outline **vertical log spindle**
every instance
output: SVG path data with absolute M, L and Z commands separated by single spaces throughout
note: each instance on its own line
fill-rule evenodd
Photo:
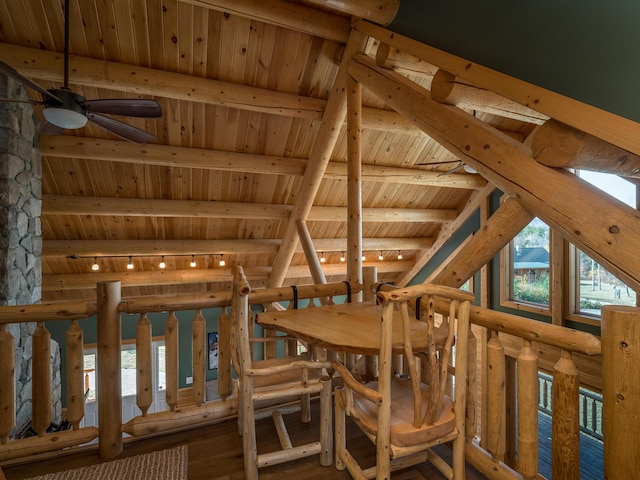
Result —
M 153 371 L 152 364 L 153 360 L 152 351 L 152 326 L 146 314 L 146 313 L 141 314 L 136 326 L 136 402 L 139 409 L 141 410 L 142 416 L 146 416 L 149 408 L 153 401 Z
M 0 364 L 3 368 L 0 368 L 0 411 L 3 413 L 0 416 L 0 443 L 5 445 L 8 441 L 9 435 L 15 427 L 15 340 L 9 331 L 6 324 L 0 324 Z
M 119 281 L 98 282 L 97 289 L 97 340 L 98 344 L 97 355 L 98 408 L 99 440 L 99 453 L 102 461 L 111 459 L 122 453 L 123 446 L 121 429 L 122 423 L 122 395 L 121 372 L 121 321 L 118 306 L 121 300 L 121 285 Z
M 231 320 L 225 309 L 223 308 L 218 320 L 218 393 L 223 401 L 231 394 Z
M 465 426 L 466 430 L 465 437 L 467 442 L 471 442 L 475 438 L 477 431 L 477 419 L 476 417 L 478 397 L 478 385 L 477 340 L 471 328 L 469 328 L 469 335 L 467 347 L 468 351 L 467 358 L 467 390 L 466 413 L 466 419 Z
M 504 348 L 500 340 L 496 331 L 491 331 L 489 340 L 487 344 L 487 356 L 488 372 L 486 397 L 487 409 L 487 419 L 486 417 L 487 429 L 486 450 L 490 453 L 495 461 L 504 461 L 505 455 L 505 443 L 506 439 L 505 434 L 506 419 L 505 404 L 505 381 L 506 373 Z
M 178 347 L 179 334 L 178 321 L 174 311 L 170 311 L 165 322 L 165 353 L 166 389 L 166 402 L 172 412 L 176 409 L 178 401 L 179 378 L 178 377 L 179 355 L 179 345 Z
M 33 356 L 32 361 L 32 369 L 33 373 L 32 384 L 32 426 L 39 436 L 44 436 L 51 422 L 52 418 L 51 356 L 50 347 L 51 337 L 50 333 L 46 328 L 43 321 L 40 321 L 33 334 L 32 339 Z
M 603 382 L 603 422 L 604 446 L 604 479 L 625 478 L 636 478 L 640 469 L 640 437 L 638 433 L 640 429 L 640 370 L 640 312 L 639 308 L 614 305 L 602 307 L 602 360 Z
M 560 358 L 554 367 L 552 395 L 552 478 L 560 478 L 564 480 L 580 480 L 579 395 L 579 372 L 572 358 L 571 352 L 563 350 Z
M 206 342 L 205 333 L 205 320 L 200 309 L 198 309 L 192 321 L 192 364 L 193 386 L 193 394 L 196 405 L 201 406 L 205 399 L 205 360 L 206 362 L 205 347 Z
M 66 335 L 66 364 L 67 386 L 67 419 L 75 430 L 80 429 L 80 423 L 84 415 L 85 390 L 84 371 L 83 330 L 79 325 L 77 320 L 72 320 L 71 324 L 67 330 Z
M 533 480 L 537 478 L 538 468 L 538 358 L 531 346 L 531 341 L 525 339 L 517 361 L 517 387 L 518 443 L 517 447 L 518 457 L 518 469 L 525 480 Z

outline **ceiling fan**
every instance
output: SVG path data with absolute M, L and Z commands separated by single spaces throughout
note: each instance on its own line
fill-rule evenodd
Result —
M 430 166 L 444 164 L 458 164 L 453 167 L 445 172 L 442 172 L 439 176 L 447 175 L 458 172 L 458 171 L 463 170 L 467 173 L 477 173 L 477 171 L 471 167 L 460 160 L 456 159 L 457 160 L 426 163 L 418 163 L 414 165 L 419 166 Z
M 43 101 L 33 103 L 44 104 L 43 114 L 47 122 L 41 127 L 40 134 L 56 134 L 63 133 L 65 129 L 74 129 L 83 127 L 90 121 L 116 135 L 136 143 L 146 143 L 155 139 L 154 135 L 138 128 L 102 114 L 147 118 L 157 118 L 162 116 L 162 111 L 160 106 L 155 100 L 126 98 L 120 99 L 105 99 L 87 100 L 82 96 L 72 91 L 68 86 L 69 2 L 64 6 L 65 16 L 64 49 L 64 82 L 62 88 L 46 90 L 24 76 L 7 64 L 0 60 L 0 72 L 16 80 L 26 86 L 42 94 Z

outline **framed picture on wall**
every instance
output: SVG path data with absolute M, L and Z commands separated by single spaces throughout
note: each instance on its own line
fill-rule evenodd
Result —
M 208 366 L 209 370 L 218 368 L 218 332 L 208 332 Z

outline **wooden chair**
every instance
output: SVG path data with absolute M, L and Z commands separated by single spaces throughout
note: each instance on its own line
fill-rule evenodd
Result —
M 391 471 L 429 460 L 449 479 L 464 479 L 465 412 L 467 357 L 470 303 L 474 294 L 449 287 L 433 285 L 417 285 L 401 289 L 378 292 L 377 297 L 382 307 L 382 321 L 378 381 L 364 385 L 358 382 L 342 364 L 335 363 L 335 369 L 344 378 L 344 387 L 336 388 L 335 401 L 336 469 L 343 470 L 346 466 L 353 478 L 389 479 Z M 345 430 L 346 415 L 350 416 L 356 424 L 376 445 L 376 466 L 363 470 L 347 449 Z M 414 305 L 420 305 L 420 319 L 426 322 L 429 335 L 428 351 L 414 354 L 411 343 L 410 320 L 415 317 Z M 434 445 L 453 441 L 453 460 L 451 466 L 429 449 Z M 406 374 L 392 376 L 392 352 L 403 349 Z M 392 325 L 394 317 L 403 324 L 403 342 L 392 345 Z M 455 341 L 455 373 L 453 385 L 447 384 L 450 358 Z M 456 389 L 453 398 L 445 394 L 448 387 Z M 441 318 L 443 323 L 436 327 L 436 317 Z M 421 357 L 424 365 L 422 369 L 416 359 Z
M 258 468 L 277 464 L 320 453 L 320 463 L 324 466 L 332 465 L 333 460 L 332 404 L 331 399 L 331 379 L 326 373 L 326 369 L 332 366 L 331 362 L 313 361 L 304 356 L 290 357 L 252 361 L 249 333 L 249 312 L 248 295 L 251 290 L 241 267 L 233 267 L 232 324 L 232 346 L 233 362 L 240 386 L 238 411 L 240 428 L 243 440 L 245 478 L 251 480 L 258 479 Z M 281 415 L 277 410 L 272 413 L 282 450 L 258 454 L 255 429 L 256 406 L 261 402 L 280 403 L 300 397 L 303 404 L 301 408 L 301 421 L 310 421 L 308 404 L 310 395 L 320 393 L 320 441 L 293 447 Z

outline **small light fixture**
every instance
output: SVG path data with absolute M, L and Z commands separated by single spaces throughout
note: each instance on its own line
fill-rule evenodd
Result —
M 221 254 L 221 258 L 219 264 L 219 266 L 223 267 L 227 264 L 226 263 L 224 259 L 224 254 Z
M 366 261 L 366 257 L 363 253 L 362 257 L 362 261 Z
M 100 267 L 99 266 L 97 262 L 97 257 L 94 257 L 94 264 L 92 266 L 92 270 L 94 271 L 98 271 Z
M 403 257 L 401 253 L 400 252 L 399 250 L 398 252 L 397 259 L 400 260 L 402 260 Z
M 192 258 L 190 263 L 190 267 L 196 267 L 195 255 L 192 255 Z
M 345 262 L 346 258 L 345 257 L 345 253 L 343 252 L 340 258 L 340 262 Z
M 378 260 L 382 261 L 384 258 L 381 250 L 380 253 L 378 257 Z
M 166 264 L 164 260 L 164 256 L 161 257 L 161 262 L 159 264 L 159 268 L 162 269 L 166 268 Z
M 132 256 L 129 256 L 129 261 L 127 265 L 127 269 L 129 270 L 133 270 L 134 268 L 134 266 L 132 262 Z
M 323 253 L 322 251 L 320 261 L 321 263 L 325 263 L 324 251 Z

